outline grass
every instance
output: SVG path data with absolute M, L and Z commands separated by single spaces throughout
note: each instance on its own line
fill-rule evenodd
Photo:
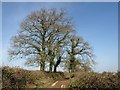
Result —
M 44 88 L 48 86 L 48 85 L 52 83 L 58 79 L 65 77 L 63 76 L 65 75 L 61 72 L 53 73 L 42 71 L 37 70 L 35 71 L 30 70 L 26 70 L 19 68 L 12 67 L 14 68 L 8 67 L 3 67 L 2 70 L 3 88 L 11 89 L 12 88 Z
M 81 73 L 82 72 L 75 74 L 75 78 L 70 79 L 69 84 L 69 88 L 110 88 L 108 89 L 115 88 L 120 88 L 120 84 L 119 86 L 120 81 L 118 75 L 119 77 L 120 73 L 105 72 L 103 73 L 87 72 L 83 72 Z
M 120 73 L 106 72 L 102 73 L 90 72 L 81 71 L 81 72 L 70 73 L 62 72 L 58 72 L 54 73 L 50 72 L 35 70 L 26 70 L 21 68 L 9 67 L 3 67 L 2 70 L 2 74 L 3 88 L 7 89 L 7 90 L 15 88 L 47 88 L 49 85 L 58 80 L 65 79 L 68 81 L 68 88 L 120 88 L 119 82 L 120 83 L 119 76 L 120 78 Z

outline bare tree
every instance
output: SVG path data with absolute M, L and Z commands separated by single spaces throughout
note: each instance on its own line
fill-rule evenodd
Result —
M 29 15 L 26 18 L 21 24 L 21 29 L 16 35 L 12 37 L 11 42 L 11 48 L 9 51 L 9 55 L 13 60 L 15 57 L 20 58 L 24 58 L 27 60 L 26 63 L 28 65 L 35 65 L 40 66 L 40 70 L 45 70 L 45 63 L 48 62 L 49 62 L 49 69 L 51 72 L 54 64 L 56 68 L 59 64 L 59 62 L 57 65 L 57 61 L 55 65 L 55 61 L 57 57 L 58 56 L 59 56 L 57 60 L 59 61 L 61 56 L 60 55 L 56 55 L 58 54 L 60 49 L 61 49 L 60 46 L 63 47 L 65 45 L 63 44 L 66 39 L 66 38 L 73 30 L 72 26 L 71 19 L 65 17 L 65 13 L 63 9 L 62 9 L 59 11 L 58 11 L 55 9 L 42 9 L 39 11 L 35 11 L 33 12 Z M 60 45 L 58 46 L 56 45 Z M 57 48 L 55 47 L 59 47 Z M 59 50 L 57 49 L 59 48 Z M 56 72 L 56 69 L 55 70 Z
M 49 64 L 49 71 L 52 72 L 52 71 L 56 72 L 57 68 L 64 59 L 65 57 L 66 59 L 68 54 L 68 59 L 66 60 L 67 62 L 68 68 L 70 72 L 74 72 L 77 66 L 78 66 L 85 69 L 91 68 L 91 66 L 94 62 L 92 58 L 93 58 L 92 50 L 88 43 L 84 41 L 81 37 L 76 37 L 78 36 L 73 35 L 73 25 L 71 19 L 72 18 L 67 18 L 66 15 L 65 11 L 62 9 L 58 11 L 55 9 L 42 9 L 39 11 L 35 11 L 33 12 L 24 19 L 20 26 L 20 28 L 21 28 L 16 35 L 12 37 L 11 42 L 11 48 L 9 51 L 10 60 L 11 59 L 22 58 L 26 60 L 26 65 L 40 66 L 40 70 L 45 70 L 46 64 L 46 63 Z M 75 59 L 78 58 L 80 59 Z
M 84 68 L 85 70 L 88 69 L 86 70 L 90 69 L 88 70 L 93 69 L 91 67 L 95 62 L 93 60 L 94 55 L 92 53 L 92 49 L 89 45 L 87 41 L 86 43 L 81 37 L 78 37 L 74 35 L 72 36 L 71 36 L 69 40 L 69 44 L 67 50 L 68 55 L 66 65 L 68 66 L 66 66 L 69 71 L 69 72 L 73 72 L 77 69 L 76 68 L 80 67 L 78 68 Z

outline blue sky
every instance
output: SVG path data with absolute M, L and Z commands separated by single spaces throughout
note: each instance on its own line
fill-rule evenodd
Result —
M 2 14 L 0 14 L 0 37 L 1 35 L 0 40 L 0 67 L 2 64 Z M 0 3 L 0 12 L 2 12 L 2 3 Z
M 23 2 L 25 3 L 2 3 L 2 36 L 3 54 L 2 53 L 3 58 L 2 59 L 3 65 L 17 66 L 24 67 L 28 69 L 33 69 L 33 67 L 25 67 L 23 63 L 24 63 L 24 61 L 20 61 L 18 60 L 9 62 L 7 56 L 7 51 L 10 45 L 10 38 L 17 33 L 18 30 L 20 29 L 19 26 L 22 21 L 27 15 L 31 13 L 31 11 L 38 10 L 41 8 L 65 8 L 67 12 L 67 15 L 73 18 L 73 22 L 75 23 L 75 27 L 77 34 L 77 35 L 82 36 L 85 40 L 89 42 L 90 44 L 94 49 L 94 53 L 96 56 L 95 60 L 97 63 L 94 68 L 95 68 L 95 71 L 100 71 L 98 72 L 105 71 L 116 71 L 118 68 L 118 4 L 114 2 L 115 3 L 92 3 L 94 2 L 87 3 L 89 2 L 83 3 L 84 2 L 76 3 L 51 3 L 27 3 Z
M 29 0 L 29 2 L 118 2 L 120 0 Z M 16 2 L 16 0 L 2 0 L 2 2 Z M 17 2 L 28 2 L 28 0 L 17 0 Z

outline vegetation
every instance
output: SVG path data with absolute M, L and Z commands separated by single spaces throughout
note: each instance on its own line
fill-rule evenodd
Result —
M 71 73 L 59 72 L 53 72 L 39 71 L 39 72 L 36 70 L 27 70 L 19 68 L 12 67 L 12 68 L 7 66 L 2 68 L 2 86 L 3 88 L 8 90 L 9 89 L 24 88 L 49 88 L 49 86 L 53 84 L 53 82 L 57 81 L 61 79 L 68 80 L 68 88 L 72 89 L 83 88 L 107 88 L 109 89 L 120 88 L 120 84 L 119 86 L 120 81 L 119 79 L 120 73 L 106 72 L 101 73 L 91 72 L 82 71 L 78 72 Z
M 94 61 L 93 58 L 94 55 L 92 53 L 92 49 L 89 45 L 87 41 L 86 43 L 82 38 L 83 37 L 71 36 L 69 42 L 69 46 L 68 44 L 67 49 L 68 57 L 66 57 L 66 63 L 65 61 L 66 70 L 67 68 L 69 72 L 75 72 L 76 70 L 85 69 L 83 70 L 88 71 L 92 70 L 92 65 L 96 63 Z
M 89 72 L 82 72 L 84 73 L 80 72 L 79 75 L 77 72 L 77 76 L 73 79 L 70 80 L 69 84 L 69 88 L 107 88 L 111 89 L 116 88 L 120 88 L 120 84 L 119 86 L 120 81 L 118 77 L 118 74 L 120 73 L 105 72 L 101 73 Z
M 3 88 L 7 89 L 20 88 L 45 88 L 47 87 L 54 82 L 58 80 L 63 79 L 68 81 L 68 87 L 73 89 L 76 88 L 120 88 L 119 84 L 120 80 L 118 80 L 120 73 L 112 73 L 108 72 L 100 73 L 96 73 L 92 71 L 92 67 L 95 63 L 94 59 L 94 55 L 92 51 L 92 47 L 83 38 L 79 36 L 76 36 L 73 26 L 72 20 L 66 16 L 65 10 L 62 9 L 58 11 L 55 9 L 42 9 L 39 11 L 35 11 L 33 12 L 29 15 L 23 21 L 20 26 L 21 30 L 14 36 L 12 37 L 11 42 L 11 47 L 9 50 L 9 55 L 11 60 L 13 60 L 17 58 L 19 59 L 26 60 L 25 66 L 26 65 L 35 66 L 40 67 L 40 70 L 33 71 L 31 70 L 26 70 L 19 68 L 2 67 L 2 72 Z M 63 68 L 69 72 L 57 72 L 57 67 L 61 64 Z M 48 72 L 45 70 L 49 68 Z
M 52 72 L 52 71 L 56 72 L 58 66 L 59 66 L 62 62 L 65 68 L 66 66 L 68 71 L 69 69 L 69 72 L 74 72 L 77 67 L 87 70 L 87 69 L 91 69 L 91 67 L 94 63 L 93 62 L 93 57 L 92 50 L 88 43 L 89 42 L 86 42 L 80 37 L 75 36 L 75 32 L 71 18 L 68 18 L 65 14 L 65 10 L 62 9 L 58 11 L 55 9 L 42 9 L 39 11 L 35 11 L 28 15 L 25 20 L 21 23 L 20 27 L 21 29 L 16 35 L 12 37 L 11 42 L 11 48 L 9 51 L 9 55 L 11 60 L 16 59 L 16 58 L 21 59 L 19 58 L 26 60 L 26 65 L 39 66 L 40 68 L 40 70 L 45 71 L 48 64 L 49 64 L 49 71 Z M 80 59 L 76 59 L 76 57 L 78 58 Z
M 2 82 L 3 87 L 2 85 L 3 88 L 8 90 L 8 89 L 12 90 L 10 89 L 17 88 L 42 88 L 46 87 L 50 84 L 57 80 L 57 79 L 64 78 L 64 74 L 62 72 L 52 73 L 43 71 L 39 71 L 39 73 L 36 69 L 36 71 L 28 70 L 26 70 L 19 68 L 12 67 L 14 68 L 7 67 L 3 67 L 2 70 L 2 78 L 3 84 Z

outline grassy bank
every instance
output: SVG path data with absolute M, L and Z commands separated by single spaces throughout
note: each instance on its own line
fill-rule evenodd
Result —
M 46 87 L 50 84 L 57 80 L 58 79 L 65 77 L 63 76 L 65 75 L 61 72 L 53 73 L 42 71 L 37 70 L 35 71 L 30 70 L 26 70 L 19 68 L 13 68 L 7 67 L 3 67 L 2 70 L 3 87 L 4 88 L 8 88 L 6 89 L 11 88 L 9 89 L 14 88 L 42 88 Z
M 19 68 L 12 67 L 14 68 L 8 67 L 4 67 L 3 66 L 2 71 L 3 88 L 7 88 L 7 90 L 14 88 L 48 88 L 46 87 L 50 85 L 54 82 L 63 79 L 68 81 L 68 88 L 110 88 L 120 88 L 120 84 L 119 86 L 120 81 L 119 79 L 120 73 L 104 72 L 105 73 L 88 72 L 84 72 L 84 71 L 72 73 L 59 72 L 55 73 L 43 71 L 35 70 L 27 70 Z
M 81 73 L 76 73 L 74 78 L 70 79 L 69 84 L 69 88 L 110 88 L 108 89 L 116 88 L 120 88 L 120 83 L 119 85 L 120 81 L 119 79 L 120 73 L 106 72 L 101 73 L 89 72 L 79 72 Z

